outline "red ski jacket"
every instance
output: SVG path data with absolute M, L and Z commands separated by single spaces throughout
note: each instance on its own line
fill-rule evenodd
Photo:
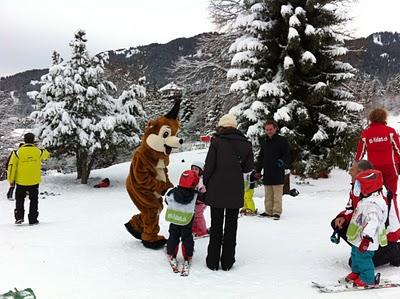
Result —
M 378 123 L 372 123 L 367 129 L 363 130 L 360 140 L 358 144 L 357 151 L 355 159 L 357 161 L 361 160 L 367 152 L 369 162 L 370 161 L 374 166 L 381 166 L 390 164 L 392 165 L 399 164 L 400 160 L 400 143 L 398 135 L 394 129 L 384 124 Z

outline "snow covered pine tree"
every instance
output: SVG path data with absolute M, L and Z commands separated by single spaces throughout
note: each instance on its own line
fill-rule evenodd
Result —
M 332 166 L 339 164 L 338 159 L 349 159 L 352 148 L 344 146 L 345 142 L 350 140 L 358 128 L 357 113 L 363 109 L 362 105 L 354 102 L 352 94 L 343 89 L 342 83 L 353 77 L 354 68 L 350 64 L 341 62 L 337 58 L 346 53 L 343 36 L 338 27 L 346 21 L 346 17 L 339 15 L 337 8 L 344 4 L 344 0 L 251 0 L 243 2 L 243 12 L 237 18 L 235 25 L 240 35 L 229 49 L 234 55 L 231 62 L 232 67 L 228 72 L 228 78 L 237 80 L 231 85 L 231 90 L 242 93 L 242 102 L 231 110 L 238 118 L 240 125 L 247 130 L 247 135 L 256 142 L 259 136 L 263 134 L 263 123 L 268 119 L 273 119 L 278 122 L 282 134 L 286 136 L 291 144 L 295 171 L 299 173 L 318 176 L 319 172 L 328 172 Z
M 104 66 L 108 57 L 102 54 L 91 58 L 86 48 L 87 39 L 84 30 L 78 30 L 70 44 L 72 51 L 71 60 L 62 64 L 60 58 L 53 54 L 53 66 L 49 69 L 49 73 L 43 76 L 39 82 L 42 86 L 40 92 L 32 92 L 28 95 L 36 101 L 36 110 L 31 115 L 35 122 L 35 132 L 45 147 L 55 154 L 75 155 L 76 159 L 77 175 L 82 184 L 86 184 L 95 160 L 105 153 L 112 151 L 117 147 L 132 146 L 137 145 L 140 141 L 139 135 L 140 129 L 135 118 L 144 116 L 144 112 L 137 98 L 145 96 L 145 89 L 141 86 L 133 86 L 130 91 L 123 92 L 119 99 L 115 100 L 108 94 L 108 90 L 116 90 L 114 84 L 104 79 Z

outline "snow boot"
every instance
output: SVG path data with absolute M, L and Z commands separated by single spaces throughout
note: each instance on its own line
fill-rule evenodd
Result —
M 348 282 L 353 282 L 357 279 L 359 278 L 359 274 L 352 272 L 348 274 L 345 279 Z
M 261 217 L 271 217 L 273 216 L 265 212 L 262 213 L 258 215 Z
M 134 230 L 129 222 L 127 223 L 124 224 L 124 225 L 128 232 L 135 238 L 141 240 L 141 232 Z
M 143 243 L 144 247 L 152 249 L 160 249 L 164 247 L 167 242 L 167 239 L 160 239 L 162 240 L 153 241 L 153 242 L 142 240 L 142 245 Z
M 365 287 L 369 285 L 367 284 L 359 278 L 355 279 L 353 282 L 353 286 L 356 287 Z

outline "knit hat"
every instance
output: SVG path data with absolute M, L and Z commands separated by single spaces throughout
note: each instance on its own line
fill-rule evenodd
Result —
M 225 127 L 230 127 L 237 128 L 237 122 L 235 116 L 231 114 L 224 114 L 220 119 L 218 123 L 218 126 Z

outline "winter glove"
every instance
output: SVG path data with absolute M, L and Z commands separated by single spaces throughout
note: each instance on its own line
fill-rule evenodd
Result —
M 368 248 L 370 243 L 372 242 L 373 244 L 373 242 L 372 238 L 371 238 L 367 236 L 364 236 L 362 240 L 358 248 L 358 249 L 361 253 L 365 253 L 366 252 Z
M 282 159 L 278 159 L 277 161 L 276 159 L 276 165 L 278 168 L 282 168 L 284 165 L 284 163 Z
M 261 179 L 262 175 L 263 174 L 259 173 L 253 172 L 252 174 L 251 172 L 250 178 L 250 182 L 253 182 L 258 180 Z
M 10 186 L 10 187 L 7 193 L 7 199 L 11 199 L 13 198 L 13 194 L 15 186 Z

